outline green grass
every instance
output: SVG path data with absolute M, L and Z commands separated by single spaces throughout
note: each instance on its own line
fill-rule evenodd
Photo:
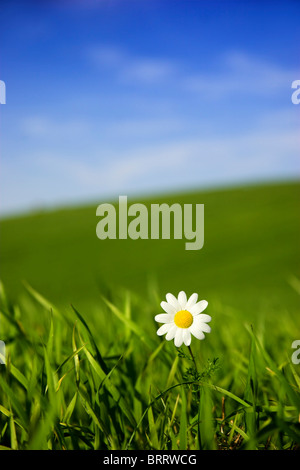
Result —
M 81 310 L 93 309 L 101 294 L 108 295 L 125 288 L 142 295 L 147 294 L 148 284 L 154 282 L 161 297 L 167 292 L 194 291 L 205 297 L 244 311 L 249 318 L 260 314 L 259 309 L 264 309 L 264 302 L 273 310 L 287 308 L 293 311 L 298 303 L 297 295 L 290 287 L 290 280 L 295 276 L 300 278 L 300 224 L 299 217 L 300 183 L 290 183 L 237 188 L 199 193 L 181 194 L 146 200 L 146 204 L 157 202 L 205 203 L 205 240 L 203 250 L 187 252 L 184 248 L 185 240 L 110 240 L 100 241 L 96 236 L 96 225 L 99 220 L 96 216 L 96 205 L 107 201 L 99 200 L 89 207 L 71 208 L 33 214 L 0 222 L 0 254 L 1 278 L 11 298 L 22 300 L 23 292 L 22 280 L 27 281 L 38 291 L 64 309 L 73 303 Z
M 201 449 L 298 449 L 300 444 L 299 415 L 300 411 L 299 372 L 291 362 L 291 345 L 285 341 L 294 337 L 297 325 L 291 316 L 285 315 L 283 325 L 267 319 L 257 327 L 237 321 L 236 312 L 220 307 L 206 310 L 213 316 L 211 333 L 202 341 L 193 340 L 192 347 L 197 365 L 197 373 L 185 345 L 177 351 L 173 343 L 157 337 L 153 316 L 159 310 L 157 297 L 153 291 L 152 299 L 126 297 L 117 299 L 113 304 L 105 298 L 98 308 L 99 322 L 89 323 L 83 313 L 73 308 L 66 315 L 50 304 L 29 287 L 30 299 L 26 305 L 9 305 L 2 290 L 2 333 L 6 340 L 7 352 L 6 365 L 0 366 L 0 448 L 21 449 L 153 449 L 160 450 Z
M 6 365 L 0 365 L 0 448 L 25 449 L 300 449 L 300 388 L 299 365 L 291 364 L 292 342 L 299 337 L 299 247 L 299 183 L 289 183 L 239 188 L 161 198 L 147 202 L 205 203 L 205 247 L 198 252 L 184 251 L 184 240 L 101 241 L 96 238 L 96 206 L 40 213 L 1 221 L 1 240 L 0 339 L 6 342 Z M 212 316 L 211 331 L 204 341 L 193 340 L 192 347 L 197 366 L 197 372 L 186 347 L 177 350 L 173 344 L 156 335 L 157 325 L 154 320 L 167 291 L 176 294 L 183 289 L 189 295 L 195 291 L 209 302 L 207 313 Z

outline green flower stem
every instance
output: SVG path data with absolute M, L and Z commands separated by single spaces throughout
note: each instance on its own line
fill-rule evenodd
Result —
M 198 375 L 198 370 L 194 355 L 193 354 L 192 350 L 190 346 L 188 346 L 189 351 L 193 362 L 194 363 L 195 369 Z

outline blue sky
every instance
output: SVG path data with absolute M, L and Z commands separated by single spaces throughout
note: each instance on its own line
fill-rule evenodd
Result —
M 258 181 L 294 178 L 299 176 L 299 119 L 300 107 L 291 103 L 291 82 L 300 78 L 299 61 L 300 32 L 299 27 L 300 6 L 299 2 L 163 0 L 139 0 L 5 1 L 1 2 L 2 25 L 0 35 L 0 79 L 6 82 L 6 105 L 0 105 L 0 214 L 38 208 L 93 201 L 99 203 L 122 194 L 133 195 L 188 190 Z

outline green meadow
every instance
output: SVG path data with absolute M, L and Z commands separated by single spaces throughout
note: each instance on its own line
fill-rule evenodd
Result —
M 300 365 L 292 362 L 292 342 L 300 338 L 299 302 L 300 288 L 300 232 L 299 209 L 300 183 L 292 182 L 259 185 L 132 199 L 127 202 L 199 204 L 205 204 L 205 238 L 203 250 L 185 251 L 185 240 L 99 240 L 96 236 L 96 209 L 103 199 L 87 206 L 55 209 L 0 220 L 0 339 L 6 343 L 6 365 L 0 365 L 0 447 L 4 449 L 300 449 Z M 158 326 L 153 317 L 161 311 L 160 303 L 169 291 L 177 296 L 182 289 L 190 296 L 194 291 L 209 302 L 205 313 L 212 317 L 210 332 L 202 342 L 193 338 L 191 346 L 195 363 L 185 345 L 179 349 L 155 334 Z

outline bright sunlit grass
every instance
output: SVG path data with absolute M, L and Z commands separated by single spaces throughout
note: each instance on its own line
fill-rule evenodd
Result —
M 193 342 L 193 360 L 187 347 L 175 348 L 173 341 L 166 341 L 156 335 L 157 325 L 153 318 L 160 310 L 158 298 L 153 291 L 147 302 L 127 293 L 109 300 L 101 298 L 95 313 L 77 311 L 75 306 L 64 312 L 52 305 L 27 285 L 28 295 L 21 304 L 11 304 L 1 287 L 1 335 L 6 344 L 6 365 L 0 364 L 0 448 L 23 449 L 192 449 L 294 449 L 300 446 L 300 387 L 299 366 L 291 362 L 291 345 L 297 330 L 294 319 L 283 311 L 280 325 L 268 319 L 268 310 L 257 325 L 242 324 L 239 314 L 227 307 L 209 302 L 212 330 L 205 340 Z

